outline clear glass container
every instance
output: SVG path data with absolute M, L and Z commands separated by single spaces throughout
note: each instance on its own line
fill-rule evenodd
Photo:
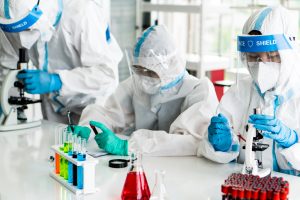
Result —
M 167 193 L 167 191 L 165 185 L 164 179 L 165 175 L 165 171 L 163 170 L 158 170 L 156 171 L 155 172 L 155 176 L 156 176 L 154 188 L 153 187 L 152 194 L 150 200 L 168 200 L 170 199 Z

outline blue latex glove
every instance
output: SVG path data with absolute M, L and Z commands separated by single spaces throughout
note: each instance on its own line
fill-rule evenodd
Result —
M 229 150 L 231 146 L 232 142 L 232 137 L 231 132 L 228 121 L 224 115 L 220 114 L 217 115 L 219 116 L 215 116 L 211 118 L 211 122 L 208 128 L 208 137 L 209 141 L 213 146 L 216 151 L 220 151 L 225 152 Z
M 100 148 L 105 150 L 106 152 L 117 155 L 128 155 L 128 142 L 127 140 L 123 140 L 117 137 L 114 132 L 113 132 L 104 125 L 101 123 L 93 121 L 90 121 L 90 125 L 94 126 L 102 130 L 102 133 L 100 133 L 95 136 L 95 140 L 99 147 Z
M 91 131 L 88 127 L 75 125 L 69 125 L 68 127 L 68 131 L 74 132 L 72 133 L 79 136 L 80 136 L 80 137 L 85 139 L 88 140 L 90 135 Z
M 256 129 L 263 131 L 263 135 L 274 140 L 283 147 L 287 148 L 298 142 L 298 137 L 296 131 L 293 130 L 289 128 L 285 125 L 278 119 L 273 117 L 274 116 L 262 115 L 258 115 L 254 114 L 249 117 L 249 123 L 253 124 Z
M 52 74 L 44 71 L 38 70 L 24 70 L 20 72 L 19 72 L 17 76 L 17 78 L 21 80 L 25 85 L 25 90 L 27 93 L 34 94 L 44 94 L 49 93 L 60 90 L 62 86 L 62 83 L 58 74 Z

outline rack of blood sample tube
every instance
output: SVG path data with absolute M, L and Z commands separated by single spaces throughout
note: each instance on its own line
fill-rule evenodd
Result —
M 269 176 L 261 178 L 258 176 L 243 174 L 237 173 L 233 173 L 226 179 L 224 183 L 221 187 L 222 196 L 222 200 L 287 200 L 289 191 L 289 183 L 281 177 L 271 177 Z
M 81 194 L 95 193 L 97 190 L 95 187 L 95 167 L 98 162 L 98 160 L 86 154 L 86 140 L 64 130 L 61 137 L 60 144 L 55 145 L 50 148 L 55 152 L 55 170 L 50 172 L 50 176 L 63 185 L 71 191 L 75 193 L 76 195 Z

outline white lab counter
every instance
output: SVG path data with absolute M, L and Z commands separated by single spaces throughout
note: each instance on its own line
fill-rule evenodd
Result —
M 53 154 L 49 148 L 54 142 L 54 133 L 56 124 L 44 121 L 42 127 L 29 130 L 3 133 L 0 133 L 0 149 L 1 153 L 0 162 L 0 200 L 66 200 L 73 199 L 96 200 L 119 200 L 128 169 L 113 169 L 108 167 L 108 160 L 114 156 L 105 156 L 99 159 L 99 163 L 96 168 L 96 186 L 100 189 L 97 193 L 89 195 L 76 197 L 72 193 L 49 176 L 49 172 L 53 167 L 54 163 L 50 163 L 49 156 Z M 165 182 L 171 200 L 217 200 L 221 199 L 220 187 L 222 183 L 230 174 L 241 170 L 241 165 L 233 164 L 229 164 L 223 165 L 214 163 L 205 159 L 193 157 L 144 157 L 143 162 L 150 189 L 153 189 L 155 176 L 154 173 L 155 169 L 162 169 L 166 171 Z M 272 175 L 282 176 L 290 182 L 290 200 L 299 199 L 300 178 L 283 174 L 275 173 Z

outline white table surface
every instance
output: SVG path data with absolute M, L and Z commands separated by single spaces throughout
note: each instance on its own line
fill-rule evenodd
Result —
M 54 144 L 54 133 L 56 124 L 44 121 L 42 127 L 23 131 L 19 131 L 0 133 L 0 149 L 1 153 L 0 162 L 0 200 L 47 200 L 67 200 L 71 199 L 100 200 L 119 200 L 128 169 L 113 169 L 108 167 L 108 161 L 114 156 L 105 156 L 99 159 L 99 163 L 96 168 L 96 185 L 99 189 L 98 193 L 82 196 L 76 196 L 49 176 L 49 173 L 53 168 L 54 163 L 50 163 L 49 156 L 53 154 L 49 147 Z M 150 189 L 153 189 L 155 176 L 154 173 L 155 169 L 161 169 L 166 170 L 165 183 L 171 200 L 217 200 L 221 199 L 220 187 L 223 182 L 230 174 L 241 170 L 241 165 L 232 163 L 223 165 L 214 163 L 203 158 L 189 157 L 143 157 L 143 163 Z M 300 178 L 288 175 L 273 173 L 273 175 L 282 176 L 290 182 L 290 199 L 300 199 Z

